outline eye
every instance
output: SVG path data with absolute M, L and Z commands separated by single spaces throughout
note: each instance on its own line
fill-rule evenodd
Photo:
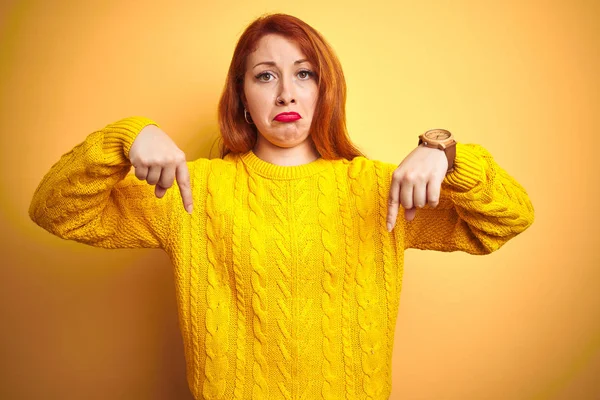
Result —
M 303 79 L 303 80 L 308 79 L 314 75 L 314 73 L 312 71 L 308 70 L 303 70 L 299 71 L 298 75 L 303 74 L 304 78 L 300 78 Z
M 265 76 L 271 76 L 273 75 L 269 72 L 263 72 L 263 73 L 256 75 L 256 77 L 255 78 L 263 82 L 269 82 L 270 80 L 271 79 L 267 80 L 261 79 Z

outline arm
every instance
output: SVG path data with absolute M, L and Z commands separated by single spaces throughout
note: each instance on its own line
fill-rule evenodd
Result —
M 404 241 L 404 249 L 413 248 L 425 250 L 435 250 L 447 252 L 460 251 L 478 255 L 488 254 L 500 248 L 509 240 L 529 227 L 534 221 L 534 209 L 526 191 L 519 183 L 495 162 L 491 154 L 480 145 L 457 143 L 456 147 L 455 170 L 444 177 L 440 192 L 439 204 L 433 208 L 428 205 L 416 210 L 415 218 L 411 221 L 405 220 L 403 210 L 397 214 L 402 217 L 405 236 Z M 392 166 L 390 176 L 396 167 Z
M 86 139 L 61 157 L 46 174 L 35 191 L 29 209 L 29 216 L 35 223 L 56 236 L 102 248 L 164 248 L 168 234 L 168 215 L 173 203 L 170 189 L 161 199 L 155 196 L 154 187 L 130 174 L 129 150 L 136 137 L 145 126 L 157 123 L 145 117 L 132 117 L 120 120 L 88 135 Z

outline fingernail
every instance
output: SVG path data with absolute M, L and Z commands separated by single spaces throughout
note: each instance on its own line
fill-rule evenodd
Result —
M 192 214 L 193 210 L 193 205 L 188 205 L 186 209 L 189 214 Z
M 392 228 L 392 224 L 388 222 L 387 224 L 387 228 L 388 232 L 391 232 Z

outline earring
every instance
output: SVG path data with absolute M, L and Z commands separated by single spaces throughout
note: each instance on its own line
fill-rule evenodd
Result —
M 253 124 L 253 122 L 248 120 L 248 116 L 249 114 L 246 109 L 245 107 L 244 110 L 244 117 L 247 123 L 249 124 Z

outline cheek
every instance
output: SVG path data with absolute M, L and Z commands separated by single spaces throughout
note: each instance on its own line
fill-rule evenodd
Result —
M 266 117 L 269 111 L 267 104 L 269 104 L 269 97 L 262 91 L 256 91 L 246 91 L 246 98 L 248 102 L 249 106 L 249 111 L 258 118 Z
M 256 115 L 256 119 L 259 121 L 263 122 L 264 121 L 269 122 L 269 112 L 268 107 L 265 106 L 265 102 L 266 101 L 258 99 L 260 100 L 255 100 L 254 107 L 254 115 Z
M 307 94 L 306 103 L 307 103 L 310 110 L 313 111 L 315 109 L 318 97 L 318 91 L 316 87 L 312 91 Z

